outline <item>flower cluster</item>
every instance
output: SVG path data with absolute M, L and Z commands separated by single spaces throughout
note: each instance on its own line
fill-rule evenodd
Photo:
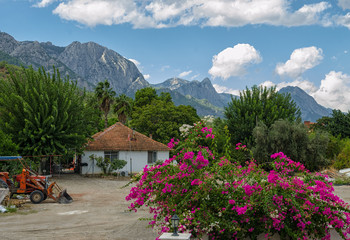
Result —
M 326 176 L 319 174 L 311 175 L 301 163 L 293 161 L 282 153 L 272 154 L 272 171 L 266 171 L 256 164 L 254 160 L 242 165 L 224 157 L 214 156 L 208 146 L 213 136 L 211 130 L 199 124 L 192 129 L 184 142 L 176 141 L 177 147 L 183 147 L 174 156 L 158 166 L 146 166 L 138 182 L 132 188 L 125 200 L 132 201 L 129 208 L 134 211 L 143 206 L 148 207 L 150 212 L 153 216 L 149 223 L 152 227 L 158 229 L 159 233 L 170 231 L 170 220 L 175 211 L 180 218 L 179 231 L 190 232 L 195 237 L 200 237 L 206 233 L 211 239 L 243 239 L 247 236 L 254 240 L 260 233 L 266 233 L 265 238 L 270 238 L 273 234 L 278 233 L 282 236 L 288 236 L 292 239 L 330 239 L 330 227 L 334 228 L 344 239 L 350 239 L 350 213 L 349 206 L 335 194 L 332 183 L 328 181 Z M 237 144 L 238 150 L 247 148 L 241 144 Z

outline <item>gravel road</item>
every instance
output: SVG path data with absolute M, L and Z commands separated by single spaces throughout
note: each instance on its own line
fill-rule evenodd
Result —
M 84 177 L 77 175 L 63 175 L 50 180 L 57 182 L 62 188 L 67 188 L 67 192 L 71 195 L 74 200 L 72 204 L 59 204 L 50 199 L 46 200 L 40 204 L 33 204 L 29 201 L 25 204 L 25 208 L 14 214 L 0 214 L 0 240 L 15 240 L 19 239 L 32 240 L 46 240 L 50 239 L 75 240 L 105 240 L 109 239 L 118 240 L 152 240 L 156 238 L 157 234 L 153 232 L 151 228 L 147 228 L 148 222 L 138 220 L 141 218 L 150 216 L 146 210 L 140 210 L 136 213 L 127 211 L 129 203 L 125 201 L 125 197 L 128 193 L 131 187 L 120 189 L 129 181 L 123 180 Z M 350 186 L 336 186 L 336 193 L 346 201 L 350 202 Z
M 76 175 L 63 175 L 50 181 L 56 181 L 62 188 L 67 188 L 67 192 L 71 195 L 74 200 L 72 204 L 59 204 L 50 199 L 48 199 L 39 204 L 33 204 L 29 201 L 25 204 L 26 208 L 15 214 L 0 215 L 0 240 L 15 240 L 19 239 L 32 240 L 50 239 L 81 240 L 102 240 L 106 239 L 121 240 L 149 240 L 157 238 L 157 234 L 153 232 L 151 228 L 147 228 L 148 222 L 137 220 L 143 217 L 149 217 L 149 215 L 145 210 L 141 210 L 136 213 L 128 211 L 128 202 L 125 201 L 125 197 L 128 193 L 131 187 L 120 189 L 129 181 L 113 180 L 98 178 L 89 178 Z

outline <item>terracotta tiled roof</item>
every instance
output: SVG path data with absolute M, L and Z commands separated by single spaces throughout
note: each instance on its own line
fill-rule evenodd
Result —
M 86 150 L 91 151 L 169 151 L 169 148 L 165 145 L 150 138 L 138 132 L 134 131 L 133 135 L 133 130 L 127 127 L 119 122 L 118 122 L 101 132 L 95 134 L 92 141 L 88 143 Z

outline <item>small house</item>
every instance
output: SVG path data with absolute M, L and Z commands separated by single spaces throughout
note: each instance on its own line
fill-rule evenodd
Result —
M 93 154 L 97 157 L 101 156 L 112 160 L 117 159 L 128 161 L 125 167 L 119 171 L 126 174 L 140 172 L 147 165 L 151 165 L 158 161 L 163 161 L 169 158 L 169 149 L 166 145 L 156 141 L 126 126 L 119 122 L 118 122 L 103 131 L 92 136 L 93 140 L 89 142 L 81 158 L 81 174 L 97 174 L 103 172 L 89 156 Z

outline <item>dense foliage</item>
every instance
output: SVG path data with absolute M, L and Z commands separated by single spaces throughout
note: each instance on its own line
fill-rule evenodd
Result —
M 13 156 L 18 154 L 18 146 L 13 142 L 11 137 L 10 136 L 6 134 L 0 129 L 0 156 Z M 17 173 L 20 167 L 20 163 L 16 161 L 0 161 L 0 172 L 6 172 L 10 171 L 14 173 Z
M 183 124 L 192 124 L 200 119 L 199 118 L 194 108 L 190 106 L 183 106 L 185 105 L 175 106 L 169 93 L 162 93 L 159 97 L 154 88 L 143 88 L 145 89 L 138 90 L 135 95 L 134 108 L 131 117 L 132 119 L 129 124 L 139 132 L 147 136 L 152 135 L 153 139 L 161 142 L 166 143 L 172 138 L 178 138 L 180 134 L 179 129 Z
M 326 152 L 328 144 L 328 135 L 319 131 L 309 134 L 307 128 L 301 123 L 292 123 L 286 120 L 278 120 L 268 128 L 265 124 L 261 123 L 253 130 L 253 135 L 255 143 L 255 147 L 253 149 L 254 158 L 260 163 L 270 162 L 271 161 L 270 157 L 273 153 L 282 152 L 304 164 L 308 169 L 313 171 L 318 170 L 329 165 L 331 163 L 326 158 Z
M 104 174 L 109 174 L 116 170 L 122 169 L 127 163 L 127 161 L 118 159 L 114 159 L 112 160 L 109 158 L 104 157 L 100 156 L 98 157 L 93 154 L 89 156 L 91 162 L 96 162 L 96 165 L 101 169 Z
M 332 226 L 344 239 L 350 239 L 350 210 L 348 205 L 334 194 L 332 183 L 327 181 L 327 177 L 319 174 L 311 175 L 301 163 L 293 161 L 282 153 L 276 153 L 271 156 L 271 171 L 265 171 L 252 160 L 243 165 L 223 157 L 215 156 L 209 147 L 216 141 L 211 129 L 199 124 L 190 129 L 185 141 L 173 140 L 169 143 L 169 147 L 176 149 L 176 154 L 162 164 L 145 168 L 137 180 L 137 184 L 131 190 L 126 199 L 132 202 L 129 209 L 136 211 L 142 207 L 148 207 L 152 217 L 148 223 L 160 233 L 171 231 L 170 219 L 175 212 L 180 218 L 179 232 L 191 232 L 193 237 L 200 237 L 206 234 L 212 239 L 243 239 L 247 237 L 255 240 L 259 234 L 264 234 L 267 239 L 277 232 L 284 240 L 288 235 L 290 239 L 330 239 L 329 231 Z M 239 143 L 236 151 L 241 151 L 244 147 Z
M 114 102 L 113 109 L 114 113 L 116 113 L 118 117 L 118 119 L 122 124 L 126 124 L 128 117 L 131 115 L 133 107 L 133 99 L 129 97 L 124 94 L 122 94 L 117 97 L 116 97 Z
M 227 120 L 228 128 L 233 138 L 233 142 L 241 142 L 250 146 L 253 142 L 253 130 L 256 126 L 258 122 L 262 122 L 269 128 L 276 120 L 285 119 L 291 122 L 298 120 L 300 120 L 300 110 L 292 100 L 290 95 L 281 94 L 276 91 L 276 88 L 270 88 L 254 86 L 250 90 L 247 87 L 245 91 L 240 92 L 240 98 L 232 98 L 232 100 L 225 109 L 225 116 Z
M 111 105 L 113 104 L 115 95 L 116 95 L 115 91 L 113 91 L 108 80 L 104 80 L 106 81 L 100 82 L 98 83 L 95 89 L 95 94 L 99 104 L 100 109 L 104 114 L 104 120 L 105 122 L 104 127 L 107 128 L 108 126 L 108 115 L 110 111 Z
M 92 109 L 85 103 L 85 93 L 80 90 L 75 83 L 70 82 L 69 79 L 61 79 L 59 72 L 54 68 L 54 75 L 48 75 L 42 68 L 35 72 L 32 68 L 26 69 L 23 68 L 21 72 L 12 73 L 10 78 L 4 80 L 0 80 L 0 113 L 1 117 L 0 126 L 5 133 L 11 135 L 13 140 L 19 147 L 18 151 L 22 155 L 38 155 L 63 154 L 73 151 L 79 150 L 91 135 L 94 130 L 93 123 L 94 115 Z
M 333 166 L 337 169 L 349 168 L 350 166 L 350 139 L 348 138 L 340 141 L 339 144 L 341 147 L 340 151 L 339 152 L 335 158 L 335 161 Z
M 339 110 L 333 110 L 332 115 L 331 117 L 323 117 L 317 120 L 317 123 L 313 125 L 314 130 L 315 129 L 320 129 L 326 131 L 327 131 L 331 134 L 336 137 L 339 136 L 342 138 L 350 138 L 350 112 L 346 113 L 344 113 Z

